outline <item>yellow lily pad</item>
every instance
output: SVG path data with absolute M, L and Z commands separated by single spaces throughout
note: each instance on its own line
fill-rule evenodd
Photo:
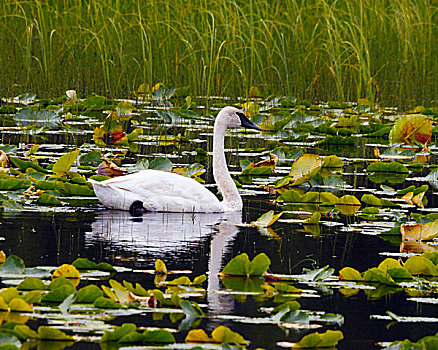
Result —
M 410 115 L 404 115 L 399 118 L 396 122 L 391 131 L 389 137 L 391 143 L 397 143 L 412 144 L 414 140 L 419 142 L 423 144 L 430 142 L 432 133 L 432 122 L 429 118 L 424 115 L 418 114 L 414 114 Z
M 290 171 L 288 176 L 292 176 L 291 185 L 293 186 L 297 186 L 308 181 L 321 169 L 323 162 L 323 158 L 317 155 L 311 154 L 303 154 L 293 163 Z

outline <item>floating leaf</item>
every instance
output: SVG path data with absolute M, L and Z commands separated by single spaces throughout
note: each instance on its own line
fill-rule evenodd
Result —
M 316 212 L 312 214 L 312 216 L 304 220 L 303 224 L 307 224 L 305 225 L 312 224 L 318 224 L 321 218 L 321 214 L 320 212 Z
M 411 144 L 415 141 L 425 144 L 431 140 L 432 130 L 432 122 L 427 116 L 420 114 L 413 114 L 409 115 L 404 115 L 399 118 L 396 122 L 391 131 L 389 137 L 391 143 L 400 143 Z
M 270 259 L 263 252 L 258 255 L 250 262 L 247 254 L 244 253 L 237 256 L 230 261 L 223 269 L 222 274 L 226 275 L 235 276 L 247 276 L 245 277 L 254 276 L 261 276 L 265 272 L 266 272 L 270 265 Z
M 322 157 L 312 154 L 303 154 L 293 163 L 290 171 L 288 176 L 292 176 L 291 185 L 296 186 L 308 181 L 321 169 L 323 161 Z
M 23 273 L 25 268 L 24 261 L 20 258 L 19 257 L 14 255 L 10 255 L 3 264 L 0 269 L 1 274 L 21 274 Z
M 408 174 L 409 170 L 403 164 L 396 162 L 392 162 L 388 163 L 384 162 L 377 162 L 369 165 L 366 170 L 368 172 L 376 172 L 391 173 Z
M 428 259 L 421 256 L 412 256 L 405 262 L 404 267 L 410 274 L 415 275 L 434 276 L 438 276 L 438 270 L 437 266 L 432 263 L 432 261 Z
M 33 309 L 31 305 L 21 298 L 15 298 L 11 300 L 9 304 L 10 311 L 15 312 L 25 313 L 28 312 L 33 312 Z
M 364 281 L 371 282 L 376 282 L 387 285 L 392 286 L 397 286 L 397 284 L 388 273 L 377 268 L 371 268 L 364 273 L 363 277 Z
M 135 324 L 131 323 L 125 323 L 121 326 L 115 328 L 114 331 L 104 331 L 104 335 L 102 337 L 100 341 L 103 343 L 106 342 L 117 342 L 123 337 L 131 333 L 136 331 L 137 328 Z
M 94 303 L 96 299 L 103 296 L 103 293 L 101 289 L 95 285 L 89 285 L 82 288 L 81 288 L 77 291 L 75 303 Z
M 322 168 L 339 168 L 344 166 L 344 162 L 337 156 L 335 155 L 331 155 L 324 158 L 322 165 Z
M 168 331 L 164 329 L 160 329 L 156 330 L 146 330 L 143 334 L 143 342 L 146 343 L 175 343 L 175 339 L 173 335 Z
M 52 278 L 56 278 L 63 277 L 70 279 L 78 279 L 80 278 L 80 274 L 78 270 L 72 265 L 68 264 L 63 264 L 57 269 L 53 272 L 52 277 Z
M 267 212 L 262 215 L 255 221 L 251 222 L 252 225 L 259 227 L 268 227 L 272 225 L 274 223 L 282 216 L 283 212 L 278 213 L 280 214 L 275 214 L 274 210 L 272 210 Z
M 362 281 L 363 279 L 362 275 L 356 270 L 350 267 L 345 267 L 339 271 L 339 278 L 340 280 L 355 281 Z
M 149 169 L 151 169 L 163 171 L 170 172 L 172 168 L 172 164 L 170 160 L 164 157 L 159 157 L 161 158 L 156 158 L 152 160 L 149 164 Z
M 326 348 L 335 347 L 339 341 L 343 339 L 343 335 L 341 331 L 328 330 L 324 333 L 319 333 L 317 332 L 306 335 L 297 343 L 293 345 L 292 349 L 303 349 L 310 348 L 308 349 L 317 348 Z
M 45 290 L 48 288 L 47 287 L 41 279 L 36 277 L 26 277 L 24 280 L 17 285 L 17 289 L 20 290 Z
M 426 223 L 424 225 L 420 223 L 416 224 L 403 224 L 400 226 L 400 230 L 403 240 L 410 241 L 414 240 L 417 241 L 426 241 L 431 240 L 438 236 L 438 220 L 434 220 L 436 221 Z

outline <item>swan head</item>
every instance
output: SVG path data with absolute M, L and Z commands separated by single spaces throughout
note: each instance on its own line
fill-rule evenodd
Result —
M 216 118 L 215 125 L 221 125 L 226 127 L 242 127 L 249 128 L 257 130 L 262 130 L 250 120 L 245 115 L 240 109 L 233 107 L 229 106 L 223 108 L 218 114 Z

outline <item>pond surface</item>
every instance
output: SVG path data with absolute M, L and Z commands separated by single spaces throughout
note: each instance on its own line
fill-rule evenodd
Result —
M 153 270 L 156 259 L 162 259 L 169 270 L 178 270 L 191 278 L 208 272 L 208 279 L 202 286 L 207 290 L 205 298 L 194 298 L 209 317 L 204 317 L 198 327 L 210 333 L 218 325 L 226 325 L 250 341 L 249 348 L 278 349 L 277 342 L 295 342 L 314 330 L 307 327 L 282 327 L 276 324 L 257 324 L 239 321 L 238 316 L 254 318 L 270 316 L 265 310 L 278 304 L 271 299 L 244 288 L 234 295 L 217 275 L 231 259 L 241 253 L 247 253 L 251 259 L 259 253 L 265 253 L 271 260 L 269 271 L 276 274 L 299 275 L 306 268 L 311 270 L 329 265 L 336 273 L 323 284 L 300 285 L 306 292 L 298 300 L 303 310 L 342 314 L 345 322 L 340 325 L 324 325 L 316 331 L 339 328 L 344 336 L 337 349 L 379 349 L 378 343 L 408 338 L 414 341 L 437 332 L 436 322 L 396 322 L 386 319 L 374 319 L 375 315 L 384 316 L 388 310 L 399 316 L 435 317 L 437 305 L 411 301 L 409 293 L 380 285 L 372 285 L 362 289 L 346 288 L 338 283 L 337 274 L 343 267 L 350 266 L 361 272 L 379 265 L 386 257 L 405 258 L 408 253 L 397 236 L 384 240 L 377 234 L 393 227 L 411 213 L 427 214 L 436 211 L 438 204 L 436 194 L 431 186 L 426 193 L 427 205 L 423 208 L 397 201 L 400 207 L 395 209 L 381 209 L 381 214 L 371 218 L 360 215 L 361 211 L 348 215 L 324 213 L 319 224 L 308 227 L 301 223 L 313 213 L 312 207 L 277 206 L 274 201 L 280 193 L 269 194 L 264 187 L 288 174 L 294 159 L 281 157 L 274 173 L 267 177 L 241 178 L 239 161 L 247 159 L 256 162 L 267 158 L 270 151 L 286 146 L 289 152 L 298 149 L 323 156 L 338 155 L 344 162 L 344 167 L 335 173 L 344 181 L 343 187 L 335 187 L 336 196 L 354 195 L 359 199 L 365 194 L 373 193 L 380 198 L 395 199 L 382 191 L 381 184 L 371 181 L 365 168 L 375 160 L 374 147 L 378 146 L 381 153 L 388 148 L 388 141 L 383 138 L 368 138 L 357 132 L 353 133 L 352 143 L 347 145 L 317 144 L 324 136 L 304 132 L 293 140 L 293 124 L 275 133 L 251 133 L 232 131 L 226 138 L 227 159 L 234 178 L 243 184 L 240 189 L 244 202 L 243 213 L 217 214 L 146 213 L 142 217 L 133 218 L 126 212 L 107 210 L 92 197 L 65 199 L 71 204 L 51 209 L 24 202 L 24 210 L 4 210 L 0 222 L 0 248 L 8 255 L 15 254 L 22 258 L 27 266 L 55 266 L 73 262 L 78 256 L 127 268 L 111 278 L 141 283 L 146 289 L 154 289 L 154 275 L 146 270 Z M 96 149 L 114 160 L 121 151 L 126 153 L 120 165 L 127 170 L 139 160 L 167 157 L 176 168 L 199 162 L 207 171 L 201 176 L 212 191 L 218 192 L 213 184 L 210 154 L 202 155 L 198 148 L 211 152 L 212 122 L 205 119 L 164 120 L 155 111 L 164 109 L 147 104 L 139 107 L 133 118 L 143 130 L 134 147 L 97 147 L 93 141 L 93 128 L 101 124 L 106 112 L 94 112 L 84 117 L 80 112 L 74 123 L 64 119 L 63 127 L 26 135 L 6 116 L 1 134 L 3 145 L 17 145 L 16 155 L 22 156 L 35 143 L 41 145 L 35 154 L 41 165 L 49 164 L 74 146 L 80 147 L 81 155 Z M 118 316 L 107 322 L 116 326 L 130 321 L 139 326 L 167 327 L 177 329 L 180 321 L 172 322 L 168 315 L 156 317 L 149 311 L 138 315 Z M 427 183 L 423 178 L 431 171 L 429 164 L 435 164 L 433 144 L 429 162 L 419 167 L 411 168 L 408 177 L 399 183 L 382 183 L 397 190 L 413 185 L 417 187 Z M 246 227 L 235 225 L 253 221 L 269 210 L 284 211 L 283 216 L 269 228 Z M 323 108 L 316 112 L 335 122 L 344 114 L 341 109 Z M 74 349 L 99 348 L 99 343 L 87 341 L 75 342 Z M 190 139 L 187 143 L 163 140 L 162 135 L 175 136 L 180 134 Z M 323 186 L 305 186 L 299 191 L 326 191 Z M 96 170 L 82 170 L 76 162 L 72 169 L 88 176 Z M 49 319 L 31 320 L 28 324 L 56 324 Z M 176 340 L 183 343 L 187 330 L 175 333 Z M 280 106 L 270 106 L 262 116 Z M 395 120 L 395 113 L 388 113 L 388 120 Z M 436 250 L 433 243 L 423 250 Z M 303 115 L 315 113 L 304 109 Z

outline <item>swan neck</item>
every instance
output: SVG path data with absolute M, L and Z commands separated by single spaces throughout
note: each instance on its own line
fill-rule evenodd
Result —
M 235 210 L 233 211 L 241 210 L 243 205 L 242 200 L 235 184 L 228 170 L 224 150 L 224 140 L 226 132 L 226 127 L 217 120 L 214 127 L 213 144 L 213 175 L 216 183 L 222 193 L 224 206 L 226 206 L 228 210 Z

